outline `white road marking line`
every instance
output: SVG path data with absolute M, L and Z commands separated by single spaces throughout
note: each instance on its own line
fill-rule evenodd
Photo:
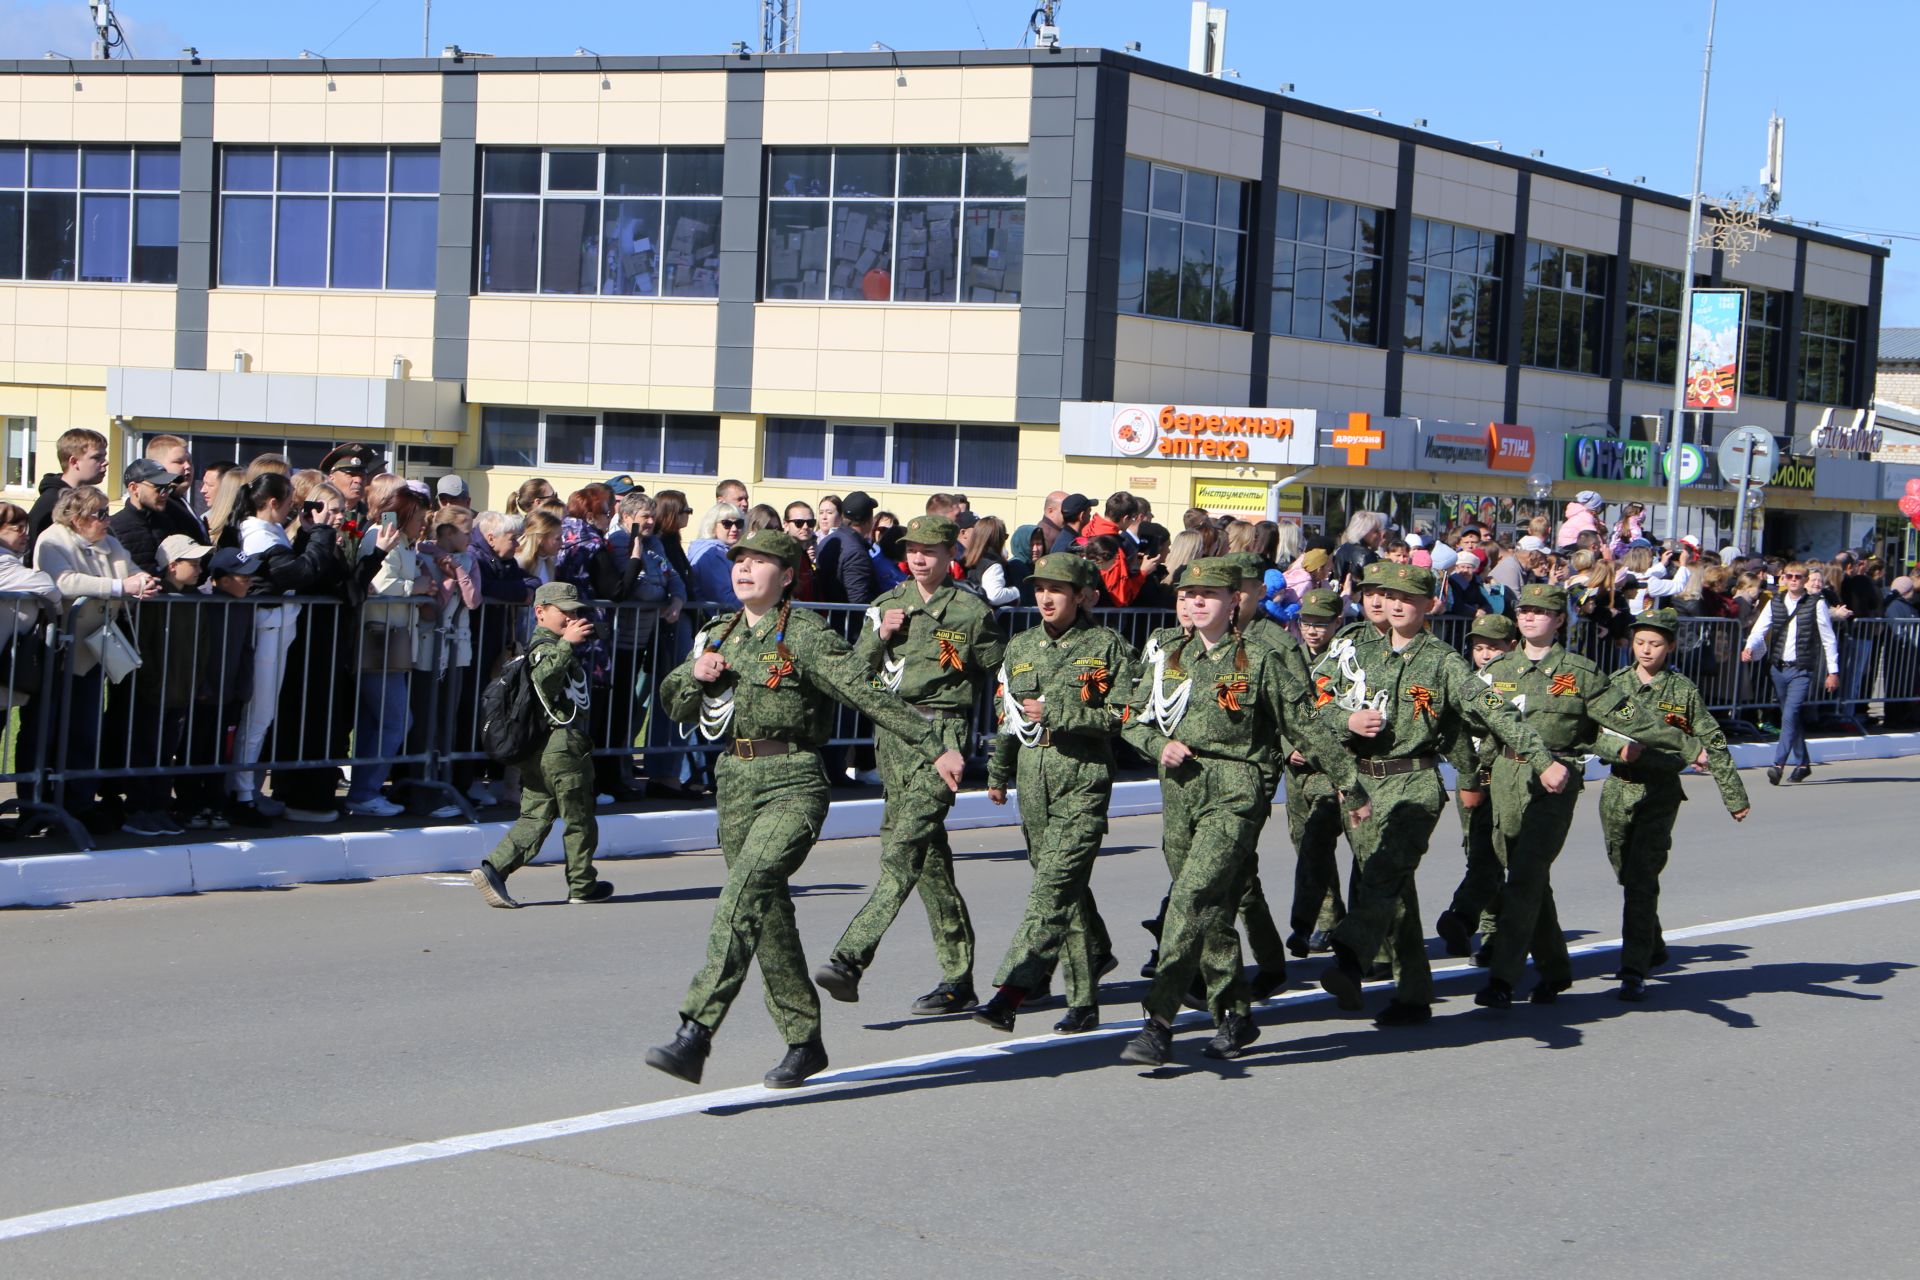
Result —
M 1047 1035 L 993 1042 L 964 1049 L 894 1059 L 824 1074 L 799 1090 L 775 1091 L 752 1085 L 548 1121 L 418 1143 L 46 1211 L 0 1220 L 0 1241 L 8 1240 L 271 1190 L 676 1117 L 732 1105 L 763 1103 L 806 1095 L 847 1083 L 894 1078 L 1072 1043 L 1120 1036 L 1139 1030 L 1140 1019 L 1132 1019 L 1077 1036 Z M 1724 934 L 1878 907 L 1920 901 L 1920 889 L 1720 921 L 1668 931 L 1667 942 Z M 1322 991 L 1307 989 L 1276 996 L 1266 1007 L 1329 999 Z M 1464 964 L 1435 970 L 1436 982 L 1480 975 L 1480 970 Z M 1620 940 L 1614 939 L 1569 948 L 1575 957 L 1619 949 Z M 1182 1025 L 1200 1021 L 1204 1015 L 1188 1013 L 1176 1020 Z

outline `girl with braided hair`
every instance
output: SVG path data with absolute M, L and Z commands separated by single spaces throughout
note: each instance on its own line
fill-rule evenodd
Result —
M 727 552 L 740 611 L 718 616 L 696 637 L 691 656 L 661 682 L 663 711 L 721 750 L 716 770 L 718 839 L 728 872 L 712 924 L 706 959 L 681 1006 L 681 1026 L 673 1041 L 646 1052 L 647 1065 L 698 1084 L 712 1041 L 757 955 L 769 1009 L 790 1050 L 764 1080 L 770 1088 L 794 1088 L 828 1065 L 820 1034 L 819 998 L 809 976 L 787 885 L 819 837 L 830 794 L 818 753 L 831 734 L 835 701 L 869 716 L 935 767 L 921 772 L 915 785 L 957 791 L 964 760 L 957 751 L 943 749 L 933 725 L 897 698 L 872 686 L 869 669 L 814 611 L 791 608 L 794 570 L 804 552 L 798 540 L 778 530 L 762 530 L 740 540 Z
M 1146 646 L 1122 735 L 1136 750 L 1159 763 L 1163 798 L 1163 848 L 1173 880 L 1153 982 L 1146 997 L 1144 1029 L 1123 1050 L 1122 1059 L 1158 1068 L 1171 1058 L 1171 1021 L 1198 972 L 1206 978 L 1207 1000 L 1218 1030 L 1204 1051 L 1208 1057 L 1236 1058 L 1258 1035 L 1248 1015 L 1250 998 L 1239 971 L 1239 947 L 1232 920 L 1255 871 L 1255 843 L 1270 809 L 1272 753 L 1284 736 L 1333 779 L 1356 823 L 1371 812 L 1351 761 L 1326 728 L 1310 716 L 1307 689 L 1271 648 L 1247 645 L 1234 622 L 1241 569 L 1231 558 L 1210 558 L 1190 563 L 1178 588 L 1184 628 L 1158 631 Z

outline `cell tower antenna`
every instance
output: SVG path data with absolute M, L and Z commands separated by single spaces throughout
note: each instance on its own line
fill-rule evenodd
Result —
M 1776 213 L 1781 203 L 1783 186 L 1785 121 L 1776 112 L 1769 116 L 1768 129 L 1767 158 L 1760 175 L 1761 212 L 1769 216 Z
M 91 23 L 96 33 L 91 48 L 91 57 L 96 60 L 108 60 L 115 56 L 115 50 L 123 50 L 122 57 L 133 57 L 133 50 L 124 33 L 113 10 L 111 0 L 91 0 L 88 5 Z
M 1057 18 L 1057 14 L 1063 0 L 1042 0 L 1030 15 L 1026 34 L 1033 35 L 1036 48 L 1059 49 L 1061 41 Z
M 800 51 L 801 0 L 761 0 L 762 53 L 795 53 Z

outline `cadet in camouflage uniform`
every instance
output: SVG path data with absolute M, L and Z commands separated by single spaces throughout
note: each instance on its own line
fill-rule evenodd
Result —
M 814 611 L 791 609 L 791 579 L 804 551 L 797 540 L 778 530 L 763 530 L 746 536 L 729 551 L 741 612 L 719 615 L 697 636 L 691 656 L 661 682 L 661 706 L 672 719 L 697 726 L 702 740 L 722 747 L 716 770 L 718 838 L 729 874 L 717 905 L 705 961 L 681 1007 L 681 1028 L 671 1043 L 648 1050 L 647 1064 L 697 1084 L 712 1039 L 758 955 L 769 1010 L 790 1051 L 765 1079 L 769 1088 L 792 1088 L 827 1065 L 820 1037 L 819 1000 L 809 978 L 787 885 L 817 840 L 829 803 L 829 786 L 818 753 L 831 734 L 835 699 L 862 712 L 915 750 L 924 766 L 908 785 L 928 791 L 956 789 L 964 761 L 932 723 L 893 696 L 873 688 L 867 667 Z
M 1345 825 L 1331 780 L 1308 762 L 1304 753 L 1288 739 L 1281 744 L 1286 782 L 1286 800 L 1290 837 L 1297 855 L 1287 948 L 1299 957 L 1330 948 L 1328 936 L 1347 910 L 1340 891 L 1336 847 Z M 1332 682 L 1328 675 L 1311 675 L 1309 670 L 1325 656 L 1332 643 L 1343 605 L 1337 591 L 1318 587 L 1303 594 L 1298 615 L 1304 642 L 1294 650 L 1301 681 L 1310 688 L 1316 707 L 1333 699 L 1324 688 Z
M 1570 773 L 1566 788 L 1554 794 L 1537 783 L 1532 769 L 1511 749 L 1480 745 L 1482 774 L 1490 769 L 1493 843 L 1504 877 L 1497 896 L 1497 923 L 1489 944 L 1491 977 L 1475 1002 L 1488 1008 L 1508 1008 L 1530 950 L 1538 978 L 1529 1000 L 1549 1004 L 1573 983 L 1572 967 L 1550 884 L 1551 867 L 1565 843 L 1583 786 L 1585 755 L 1595 752 L 1608 761 L 1637 759 L 1641 748 L 1601 729 L 1622 699 L 1592 662 L 1559 644 L 1559 630 L 1567 618 L 1567 591 L 1557 583 L 1524 584 L 1518 600 L 1520 647 L 1495 660 L 1481 674 Z
M 1488 733 L 1525 756 L 1548 790 L 1564 789 L 1567 772 L 1491 690 L 1484 688 L 1458 653 L 1424 629 L 1435 591 L 1432 570 L 1421 566 L 1388 563 L 1374 566 L 1391 632 L 1381 640 L 1356 646 L 1334 674 L 1333 701 L 1318 708 L 1317 715 L 1344 732 L 1359 773 L 1374 798 L 1374 816 L 1352 832 L 1357 872 L 1349 913 L 1332 934 L 1335 964 L 1323 972 L 1320 983 L 1347 1011 L 1362 1008 L 1363 957 L 1372 958 L 1391 937 L 1395 999 L 1375 1021 L 1382 1026 L 1422 1024 L 1430 1018 L 1433 995 L 1414 877 L 1446 798 L 1438 769 L 1444 744 L 1457 744 L 1452 762 L 1462 776 L 1473 772 L 1469 733 Z
M 1493 811 L 1485 796 L 1492 782 L 1491 767 L 1483 767 L 1474 778 L 1461 777 L 1457 786 L 1455 803 L 1462 830 L 1465 870 L 1450 903 L 1437 919 L 1436 930 L 1450 956 L 1465 957 L 1471 952 L 1471 939 L 1476 930 L 1490 938 L 1494 924 L 1492 912 L 1504 876 L 1493 843 Z M 1486 614 L 1475 619 L 1470 629 L 1471 659 L 1484 684 L 1493 684 L 1486 668 L 1513 648 L 1518 634 L 1513 620 L 1502 614 Z
M 1045 988 L 1057 963 L 1063 967 L 1068 1007 L 1055 1032 L 1086 1032 L 1099 1026 L 1096 987 L 1102 962 L 1111 963 L 1092 924 L 1098 916 L 1089 884 L 1108 818 L 1115 761 L 1111 741 L 1120 731 L 1125 700 L 1134 683 L 1133 649 L 1115 630 L 1094 625 L 1084 612 L 1098 600 L 1098 572 L 1089 560 L 1068 552 L 1042 557 L 1030 574 L 1042 623 L 1011 638 L 1000 673 L 1000 730 L 989 765 L 988 794 L 995 804 L 1005 804 L 1009 783 L 1015 784 L 1033 877 L 1026 913 L 995 979 L 998 992 L 973 1014 L 976 1021 L 1010 1032 L 1023 1000 Z
M 908 566 L 914 577 L 873 600 L 854 650 L 872 673 L 875 686 L 902 698 L 929 722 L 945 747 L 965 753 L 975 699 L 1000 665 L 1006 648 L 1002 634 L 983 598 L 954 587 L 949 570 L 958 526 L 945 516 L 925 515 L 910 521 L 904 541 Z M 908 896 L 917 888 L 928 918 L 943 981 L 912 1004 L 913 1014 L 934 1015 L 968 1009 L 976 1003 L 972 972 L 975 939 L 968 912 L 955 881 L 951 848 L 945 825 L 953 793 L 914 784 L 924 777 L 924 757 L 899 737 L 878 726 L 874 744 L 885 795 L 879 876 L 871 895 L 847 927 L 828 960 L 813 976 L 821 988 L 840 1001 L 857 1001 L 859 981 Z
M 1205 1050 L 1212 1057 L 1234 1057 L 1258 1035 L 1247 1013 L 1247 990 L 1240 977 L 1231 920 L 1255 868 L 1255 840 L 1271 809 L 1271 753 L 1282 735 L 1291 735 L 1334 779 L 1357 818 L 1365 818 L 1367 798 L 1350 761 L 1327 730 L 1310 716 L 1307 692 L 1268 649 L 1246 643 L 1232 626 L 1239 567 L 1224 557 L 1190 562 L 1177 590 L 1188 628 L 1158 632 L 1147 644 L 1122 737 L 1161 768 L 1163 847 L 1174 881 L 1156 975 L 1144 1002 L 1148 1017 L 1141 1032 L 1122 1050 L 1125 1061 L 1161 1066 L 1171 1055 L 1171 1021 L 1203 960 L 1209 977 L 1208 1002 L 1219 1029 Z M 1214 954 L 1224 937 L 1227 955 Z
M 569 903 L 597 903 L 613 895 L 612 884 L 599 878 L 593 865 L 598 839 L 591 743 L 588 731 L 589 698 L 587 673 L 574 649 L 593 639 L 593 623 L 580 615 L 585 607 L 574 584 L 550 583 L 540 586 L 534 596 L 535 625 L 525 658 L 531 682 L 549 729 L 528 754 L 513 763 L 519 769 L 522 787 L 520 815 L 485 861 L 470 874 L 472 882 L 491 906 L 513 909 L 520 904 L 507 893 L 504 879 L 535 858 L 558 817 L 564 823 L 562 842 L 566 857 Z
M 1709 769 L 1730 816 L 1742 822 L 1750 811 L 1749 800 L 1720 729 L 1694 683 L 1665 667 L 1674 650 L 1679 616 L 1671 609 L 1654 609 L 1632 623 L 1633 665 L 1615 674 L 1609 683 L 1621 699 L 1606 721 L 1607 727 L 1641 745 L 1642 755 L 1631 763 L 1616 764 L 1601 793 L 1600 814 L 1609 859 L 1624 893 L 1620 999 L 1644 1000 L 1646 976 L 1667 957 L 1658 917 L 1659 876 L 1667 863 L 1680 804 L 1686 799 L 1679 775 L 1691 764 Z

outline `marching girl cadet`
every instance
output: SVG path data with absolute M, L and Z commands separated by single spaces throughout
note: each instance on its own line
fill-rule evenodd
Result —
M 717 616 L 696 639 L 692 655 L 661 682 L 661 705 L 674 720 L 697 725 L 702 738 L 722 748 L 716 773 L 718 838 L 728 871 L 709 936 L 707 958 L 682 1004 L 680 1030 L 670 1043 L 647 1050 L 647 1065 L 698 1084 L 712 1040 L 758 954 L 769 1009 L 790 1050 L 764 1080 L 769 1088 L 794 1088 L 828 1065 L 821 1039 L 818 995 L 810 981 L 787 885 L 820 834 L 830 790 L 817 752 L 829 737 L 835 699 L 867 715 L 933 764 L 913 785 L 957 790 L 964 761 L 959 752 L 944 748 L 933 724 L 893 696 L 872 687 L 868 670 L 816 613 L 790 606 L 795 567 L 805 553 L 797 539 L 771 528 L 750 534 L 728 550 L 740 612 Z
M 1637 1003 L 1645 998 L 1646 978 L 1667 957 L 1658 917 L 1659 877 L 1669 857 L 1679 805 L 1686 799 L 1679 776 L 1691 763 L 1708 768 L 1731 818 L 1742 822 L 1750 812 L 1749 800 L 1722 733 L 1693 682 L 1666 667 L 1673 653 L 1679 621 L 1674 609 L 1656 609 L 1640 615 L 1631 625 L 1632 666 L 1613 675 L 1609 685 L 1623 700 L 1606 718 L 1607 728 L 1640 744 L 1643 753 L 1633 762 L 1616 764 L 1601 791 L 1600 815 L 1608 856 L 1624 894 L 1620 999 Z
M 1172 1056 L 1171 1022 L 1203 961 L 1217 1032 L 1204 1050 L 1209 1057 L 1234 1058 L 1259 1034 L 1247 1014 L 1248 991 L 1240 975 L 1232 917 L 1254 870 L 1255 839 L 1271 808 L 1268 755 L 1282 735 L 1290 736 L 1335 780 L 1355 821 L 1364 821 L 1370 810 L 1352 760 L 1310 712 L 1307 692 L 1268 649 L 1246 644 L 1233 624 L 1241 572 L 1233 560 L 1217 558 L 1189 563 L 1177 589 L 1187 626 L 1181 631 L 1162 630 L 1148 641 L 1122 736 L 1137 750 L 1158 763 L 1163 796 L 1163 850 L 1174 878 L 1156 973 L 1145 1000 L 1146 1024 L 1122 1051 L 1123 1060 L 1158 1067 Z
M 1567 785 L 1567 771 L 1514 715 L 1500 696 L 1483 685 L 1455 650 L 1426 631 L 1426 616 L 1433 603 L 1434 576 L 1428 567 L 1380 562 L 1373 566 L 1389 630 L 1384 639 L 1355 647 L 1339 670 L 1342 683 L 1316 714 L 1343 731 L 1360 775 L 1375 799 L 1374 817 L 1351 833 L 1357 867 L 1348 914 L 1332 933 L 1334 964 L 1322 973 L 1320 983 L 1349 1012 L 1362 1007 L 1363 959 L 1375 957 L 1390 939 L 1396 989 L 1394 1000 L 1375 1021 L 1380 1027 L 1425 1023 L 1431 1016 L 1432 982 L 1413 879 L 1446 799 L 1438 767 L 1445 744 L 1463 744 L 1453 755 L 1463 775 L 1474 771 L 1469 734 L 1488 734 L 1526 758 L 1548 792 L 1558 793 Z
M 1289 742 L 1281 742 L 1289 831 L 1296 855 L 1294 890 L 1286 947 L 1296 958 L 1330 950 L 1329 932 L 1345 916 L 1346 906 L 1340 891 L 1336 847 L 1343 825 L 1338 801 L 1327 775 L 1314 769 L 1304 753 Z M 1301 597 L 1297 619 L 1302 638 L 1294 656 L 1302 682 L 1308 686 L 1316 706 L 1333 699 L 1324 687 L 1332 682 L 1329 676 L 1308 674 L 1328 652 L 1338 627 L 1343 604 L 1338 593 L 1328 588 L 1312 588 Z
M 1099 1026 L 1096 986 L 1102 970 L 1113 965 L 1103 946 L 1089 880 L 1105 832 L 1115 764 L 1112 741 L 1122 726 L 1127 692 L 1133 687 L 1134 659 L 1130 645 L 1114 630 L 1094 625 L 1085 613 L 1099 598 L 1099 572 L 1088 560 L 1068 552 L 1043 557 L 1029 575 L 1042 625 L 1017 634 L 1008 644 L 1000 676 L 1000 730 L 989 765 L 988 795 L 995 804 L 1006 804 L 1009 781 L 1017 786 L 1022 825 L 1034 873 L 1026 913 L 995 979 L 998 992 L 973 1014 L 975 1021 L 1010 1032 L 1022 1002 L 1046 987 L 1056 963 L 1063 968 L 1068 1009 L 1053 1030 L 1072 1035 Z
M 1478 929 L 1483 935 L 1483 959 L 1491 960 L 1490 940 L 1494 923 L 1493 911 L 1503 878 L 1493 839 L 1493 809 L 1486 796 L 1492 780 L 1490 767 L 1481 767 L 1473 776 L 1461 776 L 1457 785 L 1456 806 L 1462 829 L 1465 869 L 1449 905 L 1437 918 L 1436 930 L 1449 956 L 1464 957 L 1470 954 L 1472 936 Z M 1483 683 L 1492 686 L 1489 666 L 1514 648 L 1518 635 L 1514 621 L 1503 614 L 1486 614 L 1474 620 L 1469 630 L 1470 658 Z

